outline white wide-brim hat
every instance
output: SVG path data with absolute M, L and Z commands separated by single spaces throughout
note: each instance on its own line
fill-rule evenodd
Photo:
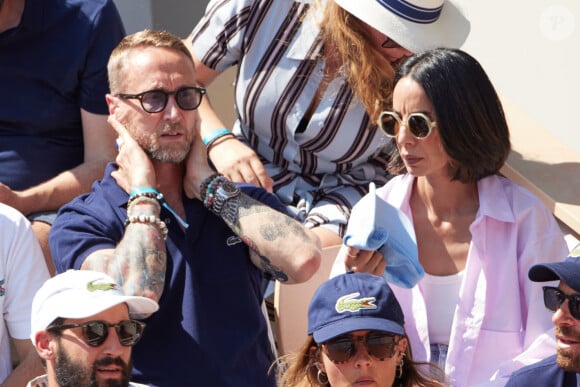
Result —
M 465 41 L 470 31 L 470 23 L 466 16 L 457 3 L 449 0 L 334 0 L 339 6 L 351 14 L 382 33 L 403 47 L 414 53 L 420 52 L 439 47 L 460 48 Z

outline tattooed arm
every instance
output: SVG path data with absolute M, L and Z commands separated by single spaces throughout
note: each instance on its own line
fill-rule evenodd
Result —
M 107 273 L 122 286 L 125 294 L 143 296 L 159 301 L 164 287 L 166 264 L 166 249 L 163 232 L 166 227 L 160 220 L 160 204 L 155 198 L 140 197 L 127 207 L 127 216 L 128 220 L 123 237 L 115 249 L 98 250 L 90 254 L 82 264 L 82 269 L 90 269 Z M 111 174 L 122 188 L 127 192 L 136 187 L 146 187 L 153 188 L 157 186 L 156 172 L 152 163 L 146 154 L 113 115 L 109 117 L 109 122 L 117 132 L 121 143 L 116 160 L 119 168 Z
M 298 222 L 263 203 L 242 193 L 238 196 L 230 199 L 226 203 L 228 210 L 232 211 L 231 216 L 221 217 L 226 223 L 250 248 L 252 261 L 255 265 L 282 282 L 297 283 L 307 281 L 318 269 L 321 257 L 320 242 L 317 236 Z
M 220 215 L 226 223 L 250 248 L 252 262 L 258 267 L 284 282 L 297 283 L 307 281 L 319 268 L 321 257 L 320 241 L 316 235 L 296 221 L 271 207 L 243 193 L 225 201 Z M 209 167 L 206 156 L 207 151 L 198 134 L 194 139 L 191 150 L 186 161 L 186 168 L 183 185 L 186 195 L 191 198 L 201 199 L 200 184 L 215 172 Z
M 107 249 L 96 251 L 89 255 L 83 263 L 81 268 L 103 272 L 109 275 L 122 285 L 125 294 L 143 296 L 159 301 L 163 291 L 166 267 L 166 248 L 161 228 L 157 224 L 136 222 L 127 224 L 125 233 L 122 239 L 115 249 Z M 145 200 L 129 207 L 128 218 L 139 216 L 154 216 L 159 219 L 159 205 L 154 202 Z

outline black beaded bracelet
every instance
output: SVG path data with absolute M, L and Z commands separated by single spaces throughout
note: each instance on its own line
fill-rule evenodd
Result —
M 205 201 L 207 189 L 212 180 L 219 176 L 221 176 L 221 174 L 217 173 L 213 173 L 207 177 L 201 182 L 200 187 L 200 199 L 203 203 Z

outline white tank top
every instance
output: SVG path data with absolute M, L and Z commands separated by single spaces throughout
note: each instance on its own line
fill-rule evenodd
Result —
M 429 336 L 431 344 L 449 344 L 452 324 L 455 310 L 459 300 L 459 293 L 464 274 L 464 270 L 459 273 L 447 276 L 436 276 L 425 273 L 424 278 L 418 283 L 421 289 L 425 300 L 428 323 Z

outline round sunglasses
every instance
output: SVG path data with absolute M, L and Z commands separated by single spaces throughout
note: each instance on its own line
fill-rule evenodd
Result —
M 387 358 L 391 358 L 395 352 L 395 345 L 400 341 L 400 336 L 381 332 L 371 332 L 363 336 L 353 336 L 348 334 L 339 336 L 328 341 L 322 344 L 323 351 L 332 362 L 336 364 L 340 364 L 348 362 L 357 352 L 357 342 L 362 342 L 364 345 L 368 354 L 374 357 L 380 361 L 384 361 Z
M 391 111 L 383 111 L 379 116 L 377 122 L 378 126 L 382 129 L 385 134 L 390 137 L 395 137 L 398 135 L 401 125 L 403 125 L 409 129 L 414 137 L 421 140 L 427 138 L 432 133 L 432 129 L 437 126 L 437 122 L 431 120 L 426 114 L 418 112 L 412 113 L 408 115 L 406 120 L 403 120 L 398 113 Z
M 557 311 L 565 300 L 568 300 L 568 308 L 570 312 L 571 316 L 577 320 L 580 320 L 580 295 L 576 294 L 570 295 L 565 294 L 559 289 L 555 287 L 544 286 L 543 289 L 544 305 L 545 303 L 546 308 L 554 312 Z
M 118 94 L 119 97 L 123 99 L 137 99 L 139 100 L 144 111 L 151 113 L 157 113 L 161 112 L 166 108 L 170 94 L 173 95 L 178 106 L 183 110 L 194 110 L 201 104 L 202 98 L 206 93 L 206 89 L 198 87 L 183 87 L 171 92 L 160 89 L 146 91 L 138 94 Z
M 93 347 L 97 347 L 103 344 L 106 340 L 109 334 L 109 328 L 113 327 L 116 330 L 119 341 L 124 346 L 134 346 L 140 339 L 146 324 L 133 320 L 123 320 L 116 324 L 111 324 L 101 320 L 95 320 L 79 324 L 67 324 L 50 326 L 46 329 L 49 331 L 61 331 L 67 329 L 78 328 L 80 327 L 84 341 L 89 345 Z

